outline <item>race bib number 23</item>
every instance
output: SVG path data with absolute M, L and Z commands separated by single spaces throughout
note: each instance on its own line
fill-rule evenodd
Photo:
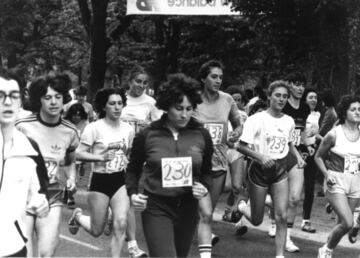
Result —
M 359 173 L 360 169 L 359 168 L 360 162 L 360 158 L 352 157 L 345 157 L 344 164 L 344 173 L 356 174 Z
M 192 167 L 192 157 L 175 157 L 173 158 L 161 158 L 162 178 L 162 185 L 164 188 L 192 186 L 193 182 Z

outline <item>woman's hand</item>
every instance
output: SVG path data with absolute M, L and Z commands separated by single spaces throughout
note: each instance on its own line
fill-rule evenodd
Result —
M 231 132 L 230 132 L 228 136 L 228 140 L 230 143 L 234 143 L 238 141 L 240 137 L 240 132 L 239 132 L 235 130 Z
M 330 187 L 336 184 L 336 180 L 328 171 L 328 173 L 325 179 L 326 179 L 326 183 L 328 187 Z
M 132 194 L 131 197 L 131 202 L 135 208 L 136 209 L 141 211 L 145 210 L 146 206 L 147 206 L 147 202 L 148 196 L 147 196 L 143 194 Z
M 273 159 L 269 156 L 263 155 L 260 160 L 261 165 L 268 169 L 273 167 L 274 165 L 275 167 L 275 160 Z
M 103 158 L 102 162 L 103 161 L 107 162 L 113 160 L 115 157 L 115 151 L 114 149 L 110 149 L 109 151 L 108 149 L 102 157 Z
M 299 169 L 301 169 L 305 167 L 306 165 L 306 163 L 303 158 L 299 156 L 298 158 L 297 156 L 297 165 Z
M 202 184 L 198 182 L 194 182 L 194 183 L 192 187 L 192 192 L 194 197 L 199 200 L 208 194 L 208 191 L 206 187 Z

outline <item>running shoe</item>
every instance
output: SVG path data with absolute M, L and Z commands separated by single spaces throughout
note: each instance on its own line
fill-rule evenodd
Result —
M 311 222 L 309 221 L 303 221 L 301 226 L 301 230 L 305 232 L 311 233 L 315 233 L 316 231 L 316 229 L 311 226 Z
M 131 258 L 148 257 L 147 253 L 139 248 L 138 246 L 133 246 L 135 247 L 132 247 L 128 249 L 129 253 L 129 257 Z
M 318 256 L 316 257 L 321 258 L 332 258 L 332 250 L 330 250 L 327 248 L 325 247 L 327 246 L 322 246 L 324 247 L 319 248 L 318 252 Z
M 219 236 L 218 236 L 214 234 L 212 236 L 212 247 L 214 247 L 220 240 Z
M 237 236 L 241 236 L 247 233 L 248 229 L 248 227 L 247 226 L 243 224 L 242 220 L 238 220 L 240 221 L 236 223 L 235 228 L 235 233 Z
M 228 208 L 224 210 L 224 213 L 222 217 L 222 220 L 226 222 L 232 222 L 231 217 L 231 209 Z
M 350 243 L 355 243 L 357 240 L 357 236 L 359 232 L 359 228 L 358 227 L 354 227 L 349 231 L 348 236 L 348 238 Z
M 80 208 L 76 208 L 73 212 L 72 216 L 71 217 L 68 222 L 68 228 L 71 234 L 75 235 L 78 232 L 80 225 L 77 220 L 77 216 L 82 214 L 82 209 Z
M 292 253 L 297 252 L 301 251 L 300 250 L 299 247 L 297 247 L 289 237 L 286 240 L 285 250 L 288 252 Z
M 274 238 L 276 235 L 276 226 L 275 222 L 271 222 L 268 232 L 268 236 L 272 238 Z
M 70 209 L 74 209 L 76 204 L 75 203 L 74 197 L 70 197 L 69 195 L 67 202 L 67 207 Z
M 326 211 L 329 215 L 333 210 L 332 205 L 331 207 L 330 203 L 326 203 L 325 207 L 326 209 Z

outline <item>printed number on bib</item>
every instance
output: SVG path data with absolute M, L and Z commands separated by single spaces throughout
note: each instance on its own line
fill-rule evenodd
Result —
M 177 187 L 192 186 L 193 182 L 192 181 L 192 157 L 179 157 L 177 158 L 161 158 L 162 176 L 162 186 L 165 188 L 173 187 Z
M 349 173 L 350 174 L 355 174 L 359 173 L 359 170 L 360 158 L 352 157 L 345 157 L 344 164 L 344 172 L 345 174 Z
M 125 155 L 122 150 L 119 150 L 115 152 L 115 156 L 112 160 L 107 162 L 106 165 L 106 171 L 109 172 L 116 172 L 125 170 L 128 161 Z
M 58 164 L 56 160 L 55 160 L 44 158 L 45 160 L 45 166 L 46 166 L 49 179 L 49 183 L 52 184 L 57 183 L 58 181 Z
M 223 124 L 211 123 L 206 123 L 204 126 L 209 132 L 212 139 L 214 145 L 217 145 L 221 143 L 223 132 Z
M 293 131 L 292 138 L 293 142 L 295 146 L 298 146 L 300 144 L 301 136 L 301 129 L 296 129 Z
M 286 144 L 286 139 L 285 137 L 273 136 L 268 138 L 269 154 L 280 154 L 284 151 Z

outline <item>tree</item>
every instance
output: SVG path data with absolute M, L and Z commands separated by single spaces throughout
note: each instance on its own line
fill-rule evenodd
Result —
M 107 0 L 91 0 L 90 3 L 86 0 L 77 0 L 81 16 L 81 20 L 86 31 L 90 47 L 90 54 L 89 67 L 90 71 L 89 80 L 89 84 L 90 96 L 94 94 L 98 89 L 104 87 L 105 74 L 107 67 L 107 53 L 111 46 L 118 40 L 121 35 L 128 27 L 131 23 L 133 16 L 124 16 L 124 10 L 118 8 L 124 5 L 123 1 L 119 1 L 120 3 Z M 110 24 L 112 17 L 116 19 L 117 23 L 116 26 L 107 26 Z M 113 16 L 111 17 L 109 14 L 109 6 L 113 12 Z

